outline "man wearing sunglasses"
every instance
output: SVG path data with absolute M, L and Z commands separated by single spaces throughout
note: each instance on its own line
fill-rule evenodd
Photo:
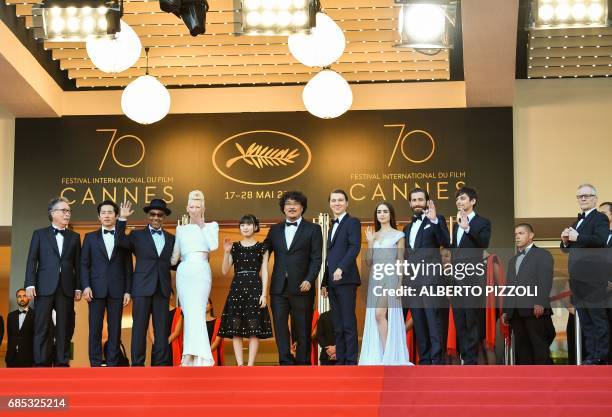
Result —
M 119 246 L 131 250 L 137 259 L 132 279 L 131 295 L 133 304 L 132 308 L 133 324 L 132 330 L 131 349 L 132 366 L 144 366 L 146 353 L 146 337 L 151 315 L 154 332 L 154 341 L 152 356 L 152 366 L 171 366 L 168 340 L 170 327 L 168 311 L 169 299 L 172 287 L 171 280 L 171 265 L 170 260 L 174 246 L 175 236 L 162 229 L 164 218 L 172 213 L 164 200 L 154 199 L 143 209 L 147 216 L 147 226 L 143 229 L 133 231 L 126 237 L 125 232 L 127 218 L 134 212 L 130 202 L 123 202 L 120 207 L 120 215 L 116 227 Z

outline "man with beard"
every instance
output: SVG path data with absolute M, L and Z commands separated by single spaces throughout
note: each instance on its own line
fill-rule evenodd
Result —
M 430 199 L 427 190 L 416 188 L 410 192 L 410 206 L 414 214 L 411 223 L 404 228 L 406 247 L 406 261 L 413 264 L 432 265 L 441 265 L 440 247 L 447 248 L 450 244 L 450 237 L 445 217 L 437 214 L 434 202 Z M 444 364 L 446 346 L 442 346 L 444 339 L 442 332 L 444 316 L 448 317 L 448 309 L 442 304 L 445 300 L 431 296 L 413 297 L 410 303 L 418 349 L 419 365 L 440 365 Z M 434 288 L 442 283 L 442 279 L 434 273 L 430 276 L 426 272 L 417 276 L 408 278 L 417 288 L 417 295 L 420 287 L 427 286 Z M 430 268 L 431 270 L 440 268 Z
M 130 249 L 137 259 L 132 278 L 131 294 L 133 305 L 132 309 L 133 322 L 131 348 L 131 354 L 132 366 L 144 366 L 146 353 L 146 337 L 151 315 L 154 332 L 154 342 L 152 356 L 152 366 L 171 366 L 171 356 L 168 342 L 170 327 L 168 311 L 169 299 L 172 287 L 171 280 L 171 258 L 175 240 L 175 236 L 162 229 L 163 222 L 166 216 L 172 214 L 165 201 L 160 199 L 153 199 L 149 205 L 143 208 L 147 216 L 148 225 L 143 229 L 135 230 L 126 237 L 125 230 L 127 219 L 133 212 L 130 202 L 121 203 L 120 214 L 117 224 L 118 245 L 123 248 Z
M 15 367 L 32 367 L 34 363 L 33 352 L 34 322 L 34 310 L 29 307 L 29 300 L 24 289 L 19 289 L 16 293 L 16 300 L 18 305 L 18 309 L 10 312 L 7 318 L 7 349 L 5 361 L 8 368 Z

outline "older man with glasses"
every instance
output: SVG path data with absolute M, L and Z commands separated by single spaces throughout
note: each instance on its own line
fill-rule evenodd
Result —
M 609 231 L 608 219 L 606 215 L 597 211 L 597 192 L 594 186 L 590 184 L 583 184 L 578 187 L 576 196 L 581 211 L 572 226 L 565 229 L 561 235 L 561 248 L 563 252 L 569 253 L 568 267 L 570 279 L 570 288 L 572 292 L 572 302 L 576 307 L 584 337 L 586 354 L 583 363 L 590 365 L 607 364 L 609 341 L 609 329 L 605 303 L 606 299 L 607 280 L 604 255 L 603 250 L 599 249 L 605 247 Z
M 47 210 L 51 225 L 34 231 L 31 242 L 27 259 L 25 283 L 27 297 L 32 301 L 35 300 L 34 344 L 33 349 L 35 366 L 49 366 L 52 362 L 59 366 L 69 367 L 69 347 L 74 328 L 74 301 L 81 300 L 80 275 L 80 256 L 81 246 L 79 234 L 68 229 L 71 213 L 67 198 L 60 197 L 50 200 Z M 52 326 L 52 310 L 56 312 L 55 338 L 56 348 L 56 358 L 49 358 L 50 348 L 49 344 L 53 339 L 49 333 Z

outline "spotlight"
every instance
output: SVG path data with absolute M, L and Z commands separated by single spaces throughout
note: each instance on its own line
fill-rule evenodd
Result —
M 159 0 L 161 10 L 167 13 L 171 13 L 182 19 L 192 36 L 196 36 L 205 33 L 206 14 L 210 8 L 207 0 Z
M 321 10 L 319 0 L 234 0 L 234 32 L 238 35 L 261 35 L 265 36 L 288 35 L 299 33 L 309 33 L 316 24 L 316 13 Z
M 113 38 L 120 29 L 120 19 L 123 13 L 122 0 L 46 0 L 41 3 L 33 5 L 32 10 L 34 37 L 38 39 L 43 39 L 53 41 L 64 41 L 77 42 L 95 38 L 108 37 Z
M 395 47 L 411 48 L 421 52 L 428 53 L 432 52 L 436 53 L 443 49 L 448 49 L 453 47 L 451 34 L 451 28 L 455 25 L 456 11 L 456 1 L 452 0 L 395 0 L 395 4 L 400 4 L 398 32 L 399 30 L 400 42 Z
M 608 26 L 608 0 L 532 0 L 531 7 L 530 29 L 582 28 L 589 27 L 604 27 Z

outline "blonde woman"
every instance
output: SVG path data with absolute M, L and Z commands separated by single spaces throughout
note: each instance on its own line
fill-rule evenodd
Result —
M 205 315 L 205 309 L 212 285 L 210 264 L 209 266 L 209 252 L 218 249 L 218 226 L 216 222 L 206 223 L 204 219 L 205 207 L 204 194 L 197 189 L 189 193 L 187 208 L 190 223 L 177 226 L 176 235 L 176 240 L 171 261 L 174 266 L 181 260 L 177 273 L 176 285 L 179 300 L 184 316 L 184 326 L 183 353 L 181 366 L 213 366 L 214 362 L 206 329 Z

